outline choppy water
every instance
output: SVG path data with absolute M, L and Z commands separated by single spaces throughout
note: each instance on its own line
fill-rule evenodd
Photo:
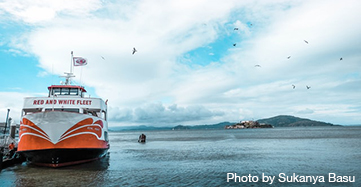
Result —
M 55 169 L 33 166 L 26 163 L 1 170 L 0 176 L 0 186 L 361 186 L 361 127 L 304 127 L 302 128 L 246 129 L 240 130 L 213 130 L 163 131 L 131 132 L 110 132 L 111 145 L 109 156 L 98 161 L 86 164 Z M 301 176 L 323 176 L 325 181 L 312 184 L 313 182 L 278 182 L 280 172 L 290 177 L 294 174 Z M 355 176 L 355 182 L 339 183 L 329 183 L 328 173 L 334 173 L 338 176 Z M 241 176 L 258 176 L 258 182 L 235 182 L 231 180 L 227 183 L 227 173 L 235 173 L 243 180 L 247 179 Z M 271 184 L 262 181 L 262 174 L 275 177 L 275 181 Z M 147 136 L 147 143 L 143 144 L 137 143 L 138 136 L 144 132 Z

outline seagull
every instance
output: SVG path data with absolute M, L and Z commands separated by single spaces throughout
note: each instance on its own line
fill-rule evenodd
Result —
M 308 41 L 304 40 L 304 42 L 308 44 Z
M 259 64 L 255 65 L 255 67 L 261 67 L 261 65 L 257 65 Z
M 293 89 L 295 89 L 295 85 L 291 85 L 293 86 Z
M 234 43 L 233 46 L 236 46 L 236 43 Z
M 309 89 L 312 87 L 306 85 L 306 88 Z
M 289 59 L 292 57 L 290 56 L 286 57 Z
M 135 51 L 136 53 L 137 51 L 133 46 L 133 50 L 132 54 L 134 55 Z
M 234 30 L 238 30 L 238 28 L 234 28 Z
M 340 60 L 343 60 L 343 58 L 340 58 Z
M 104 60 L 106 59 L 102 56 L 100 57 Z

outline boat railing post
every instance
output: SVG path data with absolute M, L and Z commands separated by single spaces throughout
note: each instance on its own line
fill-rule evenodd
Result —
M 53 95 L 52 107 L 52 111 L 54 111 L 54 105 L 55 101 L 54 100 L 54 96 L 57 97 L 57 95 L 53 93 L 52 97 Z
M 4 134 L 5 136 L 7 127 L 8 121 L 8 120 L 10 109 L 7 109 L 7 115 L 5 123 L 5 126 L 3 134 Z

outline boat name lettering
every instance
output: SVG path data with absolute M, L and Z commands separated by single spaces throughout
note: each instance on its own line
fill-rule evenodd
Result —
M 33 105 L 40 105 L 44 104 L 44 100 L 34 100 L 33 103 Z
M 46 104 L 44 105 L 51 104 L 58 104 L 75 105 L 91 105 L 92 101 L 90 100 L 62 100 L 58 99 L 60 100 L 35 100 L 33 101 L 33 105 L 42 105 Z

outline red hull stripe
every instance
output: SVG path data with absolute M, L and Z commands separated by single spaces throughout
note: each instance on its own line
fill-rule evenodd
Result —
M 61 137 L 62 137 L 71 131 L 82 126 L 87 125 L 93 124 L 93 120 L 92 118 L 88 118 L 86 119 L 85 119 L 81 121 L 74 125 L 65 132 Z
M 32 131 L 40 135 L 40 134 L 45 135 L 43 136 L 49 139 L 50 139 L 47 133 L 46 133 L 40 128 L 32 122 L 29 120 L 25 118 L 24 117 L 21 123 L 23 125 L 21 125 L 19 130 L 21 131 L 19 132 L 25 131 L 27 130 Z M 31 130 L 28 129 L 30 128 Z
M 68 130 L 67 133 L 64 133 L 59 140 L 60 141 L 61 141 L 69 137 L 71 137 L 77 134 L 86 133 L 93 134 L 99 138 L 101 137 L 101 130 L 102 130 L 100 126 L 98 125 L 90 124 L 92 125 L 84 125 L 75 129 L 74 129 L 71 131 Z
M 21 151 L 37 150 L 48 149 L 70 148 L 108 148 L 108 144 L 107 142 L 103 140 L 99 140 L 94 134 L 78 134 L 63 140 L 55 144 L 37 136 L 23 136 L 21 142 L 22 140 L 22 143 L 18 145 L 18 150 Z

